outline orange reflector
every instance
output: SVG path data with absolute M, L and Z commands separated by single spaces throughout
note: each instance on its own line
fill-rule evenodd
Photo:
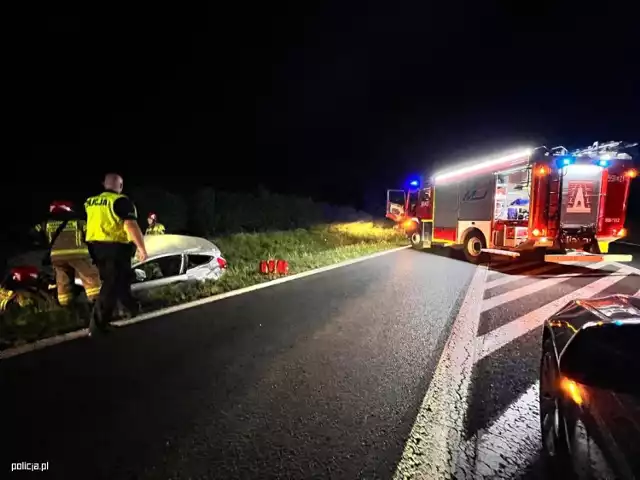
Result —
M 638 174 L 638 171 L 635 169 L 630 169 L 625 172 L 625 175 L 631 178 L 636 178 Z
M 572 401 L 578 405 L 583 405 L 584 401 L 581 390 L 578 384 L 572 380 L 568 379 L 567 377 L 563 377 L 561 380 L 560 386 L 564 393 L 572 399 Z
M 616 236 L 621 237 L 622 237 L 626 236 L 627 232 L 628 231 L 624 228 L 621 228 L 616 234 Z
M 547 175 L 548 173 L 548 171 L 546 167 L 545 166 L 541 166 L 536 172 L 538 175 L 543 176 Z

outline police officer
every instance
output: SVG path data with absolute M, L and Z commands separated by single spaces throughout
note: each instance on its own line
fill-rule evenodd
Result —
M 161 235 L 165 233 L 165 228 L 163 224 L 158 222 L 156 213 L 150 212 L 147 219 L 148 226 L 145 232 L 145 235 Z
M 128 197 L 122 194 L 123 180 L 118 174 L 111 173 L 106 175 L 103 184 L 105 189 L 101 194 L 87 199 L 85 205 L 87 216 L 87 228 L 86 239 L 92 256 L 98 268 L 102 282 L 99 299 L 91 319 L 90 330 L 91 334 L 108 331 L 119 301 L 132 315 L 138 311 L 138 305 L 131 293 L 131 262 L 134 246 L 137 250 L 136 257 L 143 262 L 147 257 L 144 238 L 137 222 L 137 210 Z
M 74 280 L 76 275 L 81 279 L 88 299 L 92 302 L 97 299 L 100 291 L 100 279 L 98 270 L 91 260 L 85 240 L 86 223 L 81 215 L 73 211 L 73 202 L 65 201 L 55 201 L 50 206 L 50 218 L 41 224 L 36 226 L 36 231 L 45 234 L 47 242 L 50 247 L 50 261 L 55 273 L 58 301 L 61 306 L 69 305 L 73 297 Z

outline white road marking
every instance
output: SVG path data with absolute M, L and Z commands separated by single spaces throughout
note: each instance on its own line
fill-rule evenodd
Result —
M 485 430 L 481 430 L 464 444 L 461 450 L 471 457 L 459 462 L 455 478 L 477 478 L 514 479 L 520 470 L 533 462 L 538 454 L 541 442 L 539 416 L 539 385 L 537 381 L 512 404 L 504 412 L 498 419 Z
M 515 281 L 526 278 L 531 278 L 532 276 L 540 274 L 558 267 L 555 265 L 551 264 L 549 265 L 544 265 L 534 269 L 525 271 L 521 274 L 515 275 L 508 275 L 497 279 L 487 283 L 484 290 L 486 290 Z
M 371 254 L 366 256 L 348 260 L 335 264 L 311 270 L 231 291 L 182 304 L 150 312 L 125 320 L 113 322 L 115 326 L 122 327 L 165 315 L 247 293 L 335 269 L 357 263 L 391 253 L 410 248 L 410 246 L 405 246 Z M 0 350 L 0 359 L 5 359 L 79 338 L 88 337 L 88 329 L 80 330 L 39 340 L 35 342 L 11 348 Z
M 483 301 L 482 311 L 486 311 L 490 309 L 513 300 L 516 300 L 544 289 L 569 280 L 570 278 L 584 275 L 584 271 L 579 273 L 572 273 L 539 281 L 526 286 L 509 291 L 503 294 L 492 297 Z M 604 265 L 603 262 L 595 265 L 591 268 L 597 268 Z
M 478 344 L 476 348 L 479 360 L 493 353 L 507 344 L 532 330 L 541 326 L 545 319 L 553 315 L 561 308 L 571 301 L 580 298 L 590 298 L 621 280 L 634 271 L 630 268 L 622 268 L 613 274 L 599 279 L 552 302 L 542 307 L 532 311 L 476 339 Z
M 401 459 L 395 473 L 394 479 L 430 479 L 450 478 L 454 472 L 462 436 L 463 424 L 467 408 L 467 399 L 473 366 L 475 362 L 474 342 L 479 322 L 481 301 L 483 296 L 487 270 L 485 266 L 481 266 L 476 269 L 457 317 L 453 324 L 450 336 L 444 348 L 408 439 Z

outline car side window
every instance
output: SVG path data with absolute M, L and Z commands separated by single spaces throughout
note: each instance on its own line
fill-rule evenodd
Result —
M 196 267 L 210 263 L 213 259 L 213 257 L 206 255 L 188 255 L 187 262 L 187 269 L 191 269 Z
M 137 283 L 176 276 L 180 274 L 182 259 L 181 255 L 172 255 L 151 260 L 135 267 L 135 269 L 144 272 L 144 278 L 142 281 L 137 274 L 135 280 Z

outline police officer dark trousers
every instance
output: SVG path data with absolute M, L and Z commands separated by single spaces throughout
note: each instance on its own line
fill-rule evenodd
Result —
M 84 203 L 87 215 L 86 239 L 91 255 L 99 270 L 102 284 L 98 301 L 95 306 L 90 325 L 91 335 L 108 331 L 119 301 L 132 315 L 138 311 L 138 305 L 131 293 L 131 283 L 132 279 L 131 260 L 136 248 L 138 260 L 143 261 L 147 258 L 143 235 L 137 223 L 137 214 L 135 206 L 122 192 L 123 180 L 118 174 L 108 174 L 104 180 L 105 191 L 98 195 L 90 198 Z

